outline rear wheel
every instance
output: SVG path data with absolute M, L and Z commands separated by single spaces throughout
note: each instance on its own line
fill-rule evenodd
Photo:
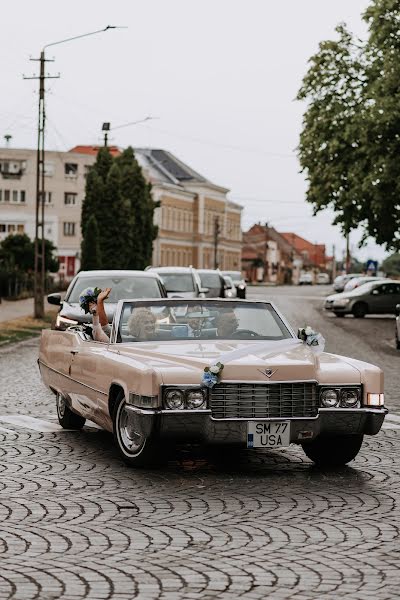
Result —
M 355 318 L 364 318 L 368 311 L 367 307 L 368 306 L 364 303 L 359 302 L 354 305 L 352 312 Z
M 114 439 L 122 459 L 131 466 L 140 467 L 154 466 L 162 463 L 162 452 L 161 445 L 157 443 L 157 438 L 156 434 L 144 435 L 138 416 L 132 411 L 127 408 L 123 392 L 120 392 L 116 401 L 113 412 Z
M 73 429 L 80 430 L 84 426 L 86 419 L 83 417 L 71 411 L 66 402 L 66 398 L 59 393 L 57 393 L 56 398 L 57 414 L 59 422 L 62 427 L 66 429 Z
M 323 466 L 334 467 L 343 466 L 353 460 L 357 455 L 361 447 L 363 440 L 363 435 L 344 435 L 328 436 L 320 435 L 313 441 L 302 444 L 303 451 L 313 462 L 319 466 Z

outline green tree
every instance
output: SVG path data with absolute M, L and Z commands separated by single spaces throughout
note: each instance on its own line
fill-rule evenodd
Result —
M 157 205 L 152 199 L 151 188 L 151 184 L 146 182 L 141 168 L 134 155 L 133 149 L 129 147 L 115 160 L 121 172 L 121 192 L 124 198 L 129 202 L 130 210 L 130 225 L 132 233 L 130 247 L 130 268 L 137 269 L 144 269 L 147 265 L 151 264 L 152 257 L 153 241 L 157 236 L 158 228 L 153 224 L 154 214 L 154 210 Z
M 103 210 L 103 206 L 99 203 L 99 199 L 104 198 L 107 178 L 114 159 L 107 148 L 100 148 L 95 161 L 94 165 L 90 168 L 86 178 L 85 197 L 82 204 L 81 225 L 82 237 L 84 234 L 88 221 L 91 216 L 95 216 L 99 225 L 99 218 L 102 219 L 102 215 L 99 215 L 100 210 Z
M 93 213 L 87 221 L 81 245 L 81 270 L 94 270 L 102 268 L 99 240 L 99 231 L 96 218 Z
M 0 244 L 0 261 L 3 269 L 10 271 L 18 271 L 22 273 L 32 272 L 34 269 L 34 242 L 25 234 L 8 235 Z M 52 242 L 46 239 L 45 242 L 45 259 L 46 271 L 57 272 L 59 268 L 58 260 L 54 255 L 56 249 Z M 41 267 L 40 260 L 39 262 L 39 270 Z
M 369 235 L 388 248 L 400 249 L 400 212 L 398 200 L 400 189 L 400 73 L 399 0 L 373 0 L 362 18 L 368 23 L 369 33 L 366 41 L 355 40 L 343 24 L 338 27 L 338 40 L 322 42 L 317 53 L 310 60 L 310 66 L 298 94 L 298 99 L 307 101 L 298 151 L 301 165 L 308 182 L 307 199 L 313 206 L 314 214 L 328 207 L 335 211 L 335 224 L 339 224 L 345 234 L 361 225 L 364 231 L 363 242 Z
M 131 268 L 130 263 L 129 249 L 131 244 L 132 234 L 130 219 L 130 208 L 129 201 L 122 196 L 121 189 L 121 176 L 119 166 L 114 162 L 108 173 L 104 196 L 98 200 L 101 208 L 99 220 L 99 230 L 100 234 L 99 241 L 103 269 L 122 269 Z
M 400 253 L 394 253 L 383 261 L 382 265 L 382 269 L 387 276 L 392 277 L 396 277 L 400 276 Z

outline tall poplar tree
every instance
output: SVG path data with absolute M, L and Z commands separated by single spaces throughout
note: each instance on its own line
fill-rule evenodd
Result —
M 157 236 L 158 229 L 153 222 L 156 203 L 153 201 L 151 193 L 151 184 L 147 183 L 140 166 L 136 159 L 132 148 L 128 147 L 116 160 L 118 166 L 121 174 L 121 192 L 124 198 L 129 202 L 130 210 L 131 243 L 130 248 L 131 268 L 138 269 L 142 269 L 151 264 L 152 256 L 153 241 Z
M 102 268 L 99 240 L 99 231 L 96 218 L 94 214 L 92 214 L 87 221 L 81 245 L 81 270 L 94 270 Z
M 143 269 L 151 263 L 153 242 L 157 234 L 157 228 L 153 224 L 155 204 L 151 194 L 151 186 L 145 179 L 140 166 L 136 159 L 132 148 L 128 148 L 114 159 L 106 148 L 101 148 L 98 153 L 96 161 L 89 171 L 86 182 L 85 198 L 82 205 L 82 268 L 86 268 L 88 244 L 86 238 L 93 233 L 93 227 L 89 227 L 90 218 L 94 216 L 98 229 L 98 242 L 101 265 L 97 268 L 110 269 Z

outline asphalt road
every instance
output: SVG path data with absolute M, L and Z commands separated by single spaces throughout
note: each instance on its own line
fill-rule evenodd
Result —
M 381 365 L 386 372 L 386 388 L 393 413 L 378 436 L 367 437 L 356 460 L 346 468 L 331 471 L 314 468 L 298 446 L 275 452 L 252 451 L 236 453 L 222 461 L 218 454 L 185 448 L 179 449 L 165 468 L 158 470 L 132 470 L 120 463 L 109 434 L 91 426 L 80 432 L 62 431 L 57 427 L 53 397 L 41 384 L 36 366 L 37 344 L 36 339 L 0 349 L 0 599 L 32 600 L 131 599 L 209 600 L 213 599 L 232 600 L 349 598 L 353 600 L 397 598 L 400 584 L 400 472 L 398 456 L 400 449 L 399 355 L 392 347 L 393 318 L 335 319 L 321 311 L 321 299 L 327 288 L 253 288 L 250 295 L 272 299 L 294 326 L 311 324 L 326 337 L 328 351 L 349 355 Z

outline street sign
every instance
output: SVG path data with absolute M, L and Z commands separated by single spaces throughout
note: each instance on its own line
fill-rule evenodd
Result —
M 378 267 L 378 261 L 377 261 L 370 259 L 369 259 L 366 264 L 366 271 L 369 271 L 376 272 Z

